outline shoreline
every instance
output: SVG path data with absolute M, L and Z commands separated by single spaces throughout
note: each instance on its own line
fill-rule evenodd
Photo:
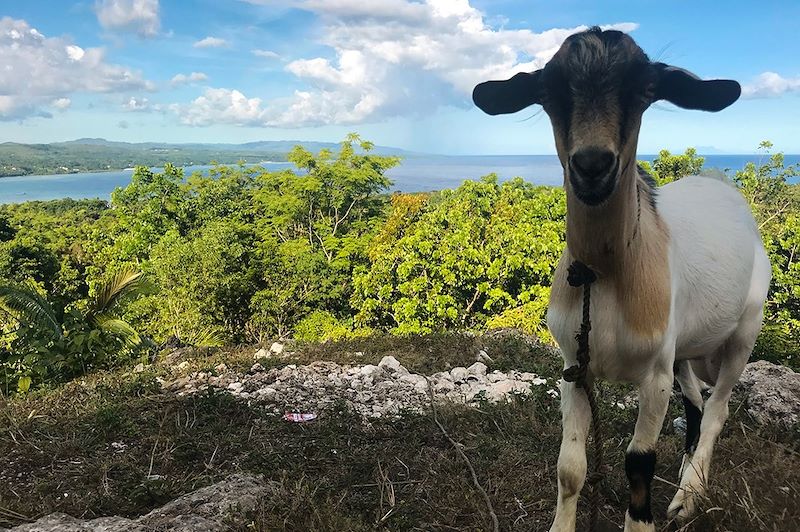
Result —
M 4 174 L 0 176 L 0 180 L 5 178 L 24 177 L 34 177 L 67 176 L 79 174 L 86 174 L 120 172 L 133 172 L 136 167 L 126 167 L 124 168 L 81 169 L 67 172 L 59 171 L 36 173 Z M 136 165 L 139 166 L 146 166 L 149 168 L 162 168 L 167 164 L 172 164 L 180 168 L 184 168 L 204 166 L 213 166 L 212 162 L 202 162 L 183 165 L 167 162 L 157 165 Z M 244 162 L 252 165 L 289 163 L 289 161 L 262 160 L 255 163 Z M 238 164 L 239 160 L 232 162 L 225 162 L 215 161 L 220 165 L 234 165 Z

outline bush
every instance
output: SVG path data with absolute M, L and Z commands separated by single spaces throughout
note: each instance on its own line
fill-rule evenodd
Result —
M 347 324 L 339 320 L 331 313 L 327 311 L 314 311 L 300 321 L 296 326 L 294 335 L 297 340 L 313 342 L 319 342 L 329 340 L 333 341 L 345 339 L 351 336 L 351 331 Z

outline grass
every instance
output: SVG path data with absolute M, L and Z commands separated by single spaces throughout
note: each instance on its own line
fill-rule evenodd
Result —
M 64 386 L 7 401 L 0 422 L 0 525 L 12 525 L 56 511 L 86 518 L 107 515 L 138 516 L 178 496 L 237 472 L 260 474 L 273 481 L 277 492 L 248 518 L 250 530 L 484 530 L 491 524 L 484 502 L 475 490 L 464 462 L 428 416 L 407 415 L 394 422 L 380 421 L 364 424 L 340 405 L 308 424 L 289 424 L 268 414 L 257 405 L 238 402 L 222 392 L 180 398 L 162 393 L 154 378 L 168 374 L 171 368 L 159 366 L 145 373 L 99 373 Z M 535 387 L 531 397 L 516 397 L 511 403 L 470 409 L 454 407 L 440 409 L 439 416 L 450 435 L 462 445 L 491 500 L 503 530 L 546 530 L 552 517 L 556 491 L 556 462 L 560 439 L 560 417 L 557 401 L 547 395 L 545 387 Z M 736 397 L 731 405 L 732 415 L 717 446 L 710 493 L 702 514 L 686 531 L 800 530 L 800 461 L 798 432 L 754 425 Z M 450 335 L 418 338 L 391 338 L 302 346 L 284 364 L 323 359 L 341 362 L 374 363 L 391 353 L 409 368 L 427 373 L 473 362 L 477 349 L 485 349 L 495 360 L 494 368 L 527 370 L 553 377 L 560 363 L 551 352 L 514 337 L 470 337 Z M 612 470 L 603 485 L 603 530 L 619 530 L 627 498 L 623 456 L 635 419 L 635 410 L 604 406 L 606 460 Z M 683 438 L 672 432 L 670 420 L 681 414 L 674 400 L 658 448 L 657 476 L 672 483 L 677 477 Z M 211 368 L 223 361 L 230 367 L 249 367 L 254 348 L 201 353 L 190 362 L 195 368 Z M 675 489 L 666 482 L 654 482 L 654 510 L 659 528 L 667 530 L 664 512 Z M 604 398 L 617 399 L 630 390 L 625 387 L 605 386 Z M 581 520 L 588 514 L 582 501 Z

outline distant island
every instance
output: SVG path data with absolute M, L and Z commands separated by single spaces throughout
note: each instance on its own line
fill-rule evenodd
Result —
M 340 146 L 336 143 L 299 141 L 262 141 L 239 144 L 175 144 L 148 142 L 144 143 L 116 142 L 95 138 L 84 138 L 78 140 L 45 144 L 0 143 L 0 177 L 63 174 L 120 170 L 140 165 L 155 167 L 170 163 L 180 166 L 207 165 L 216 162 L 222 164 L 235 164 L 241 162 L 255 164 L 265 161 L 286 161 L 288 153 L 294 146 L 299 144 L 314 152 L 325 148 L 335 149 Z M 376 147 L 374 153 L 399 155 L 407 152 L 396 148 Z

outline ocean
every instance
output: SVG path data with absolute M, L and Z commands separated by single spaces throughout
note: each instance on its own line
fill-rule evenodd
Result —
M 465 180 L 474 180 L 490 173 L 496 173 L 501 181 L 518 176 L 534 184 L 561 186 L 562 182 L 562 170 L 556 155 L 495 155 L 491 156 L 413 156 L 405 158 L 401 165 L 386 173 L 394 182 L 392 191 L 416 192 L 458 187 Z M 115 188 L 126 186 L 130 181 L 132 170 L 81 173 L 38 176 L 34 175 L 0 178 L 0 203 L 16 203 L 35 200 L 97 198 L 108 199 Z M 759 162 L 765 159 L 763 155 L 707 155 L 704 168 L 715 168 L 732 172 L 742 168 L 749 161 Z M 267 162 L 262 164 L 266 169 L 277 170 L 293 167 L 291 163 L 281 162 Z M 786 155 L 786 164 L 800 163 L 800 155 Z M 195 171 L 207 171 L 208 166 L 185 167 L 187 175 Z M 640 155 L 638 159 L 652 161 L 656 156 Z

